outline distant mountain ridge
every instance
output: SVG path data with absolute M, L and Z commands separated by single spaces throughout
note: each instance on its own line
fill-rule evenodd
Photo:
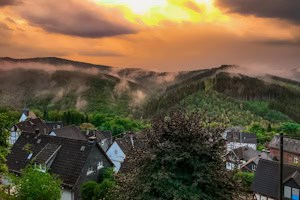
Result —
M 66 59 L 64 59 L 56 57 L 46 57 L 28 58 L 18 59 L 7 57 L 0 57 L 0 62 L 4 62 L 21 63 L 29 63 L 33 62 L 34 63 L 38 63 L 49 64 L 57 66 L 62 65 L 72 65 L 76 67 L 80 67 L 91 68 L 95 67 L 96 68 L 104 70 L 110 70 L 112 67 L 109 66 L 92 64 L 84 62 L 74 61 Z
M 296 81 L 271 75 L 256 77 L 233 73 L 240 67 L 233 65 L 223 65 L 216 68 L 177 72 L 157 72 L 134 68 L 123 69 L 106 66 L 73 61 L 54 57 L 20 59 L 6 58 L 0 58 L 0 105 L 20 108 L 26 103 L 30 106 L 41 110 L 46 107 L 57 110 L 75 109 L 87 112 L 113 113 L 125 116 L 146 117 L 148 118 L 182 104 L 185 99 L 194 96 L 194 100 L 188 99 L 191 104 L 199 97 L 199 93 L 213 91 L 231 98 L 244 102 L 255 100 L 266 102 L 271 109 L 281 112 L 296 121 L 300 121 L 300 102 L 298 103 L 300 96 L 300 83 Z

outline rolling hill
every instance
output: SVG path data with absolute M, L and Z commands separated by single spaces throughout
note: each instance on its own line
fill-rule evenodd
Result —
M 271 75 L 264 75 L 256 77 L 233 73 L 239 66 L 226 65 L 216 68 L 202 70 L 179 72 L 157 72 L 138 69 L 123 69 L 73 61 L 57 58 L 42 58 L 22 59 L 0 58 L 0 103 L 2 107 L 12 107 L 20 109 L 26 103 L 31 107 L 41 110 L 45 108 L 56 110 L 76 109 L 85 112 L 113 113 L 117 115 L 150 118 L 162 112 L 167 112 L 173 108 L 183 107 L 192 111 L 197 110 L 204 110 L 211 113 L 211 117 L 223 116 L 234 122 L 233 124 L 238 124 L 238 119 L 229 119 L 233 116 L 244 116 L 250 121 L 261 119 L 271 121 L 293 121 L 300 122 L 300 83 L 295 80 L 288 79 Z

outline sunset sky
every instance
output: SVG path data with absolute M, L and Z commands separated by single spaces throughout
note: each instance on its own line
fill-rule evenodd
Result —
M 75 60 L 121 67 L 136 67 L 164 71 L 172 71 L 216 67 L 222 64 L 235 64 L 257 69 L 269 67 L 277 68 L 295 68 L 300 66 L 300 0 L 294 0 L 0 0 L 0 57 L 6 56 L 15 58 L 44 57 L 55 56 Z

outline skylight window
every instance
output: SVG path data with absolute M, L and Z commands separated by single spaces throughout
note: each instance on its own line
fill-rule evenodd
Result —
M 80 151 L 84 151 L 85 150 L 85 146 L 81 146 Z
M 30 153 L 27 158 L 29 160 L 32 158 L 33 154 L 34 153 Z

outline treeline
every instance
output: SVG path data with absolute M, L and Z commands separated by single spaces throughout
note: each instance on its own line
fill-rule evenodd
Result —
M 83 123 L 88 123 L 90 122 L 89 115 L 86 113 L 82 113 L 78 111 L 74 110 L 69 110 L 67 111 L 44 111 L 42 118 L 47 121 L 61 121 L 65 124 L 63 125 L 69 125 L 73 124 L 75 125 L 79 125 Z
M 121 116 L 112 114 L 104 114 L 98 113 L 94 114 L 84 113 L 74 110 L 70 110 L 66 111 L 50 111 L 43 116 L 46 121 L 62 121 L 66 125 L 80 125 L 84 123 L 90 123 L 94 125 L 98 130 L 107 131 L 112 131 L 113 135 L 117 135 L 128 131 L 132 131 L 136 132 L 142 129 L 146 126 L 144 122 L 126 117 Z
M 215 90 L 226 95 L 239 99 L 244 100 L 262 100 L 270 102 L 269 107 L 271 109 L 279 111 L 290 117 L 292 119 L 300 123 L 300 93 L 298 92 L 276 84 L 268 84 L 263 81 L 256 78 L 252 78 L 241 75 L 237 76 L 232 76 L 226 73 L 219 73 L 216 77 L 216 81 L 214 87 Z

